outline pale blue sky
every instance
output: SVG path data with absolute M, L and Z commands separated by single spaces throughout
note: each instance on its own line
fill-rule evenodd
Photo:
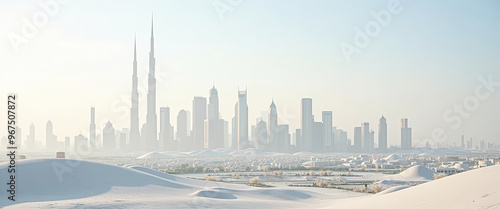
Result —
M 500 110 L 500 86 L 485 100 L 481 100 L 479 107 L 455 130 L 450 123 L 443 120 L 443 112 L 473 95 L 476 87 L 481 84 L 476 77 L 493 75 L 493 81 L 500 81 L 500 62 L 497 57 L 500 53 L 500 1 L 400 1 L 401 13 L 393 15 L 388 25 L 382 29 L 359 54 L 354 54 L 349 65 L 339 47 L 342 42 L 352 44 L 356 27 L 363 29 L 368 22 L 376 20 L 369 13 L 387 10 L 388 1 L 285 1 L 243 0 L 220 19 L 211 1 L 69 1 L 31 38 L 15 52 L 8 38 L 9 34 L 21 34 L 24 18 L 31 20 L 37 12 L 43 11 L 36 1 L 3 1 L 0 6 L 0 88 L 4 95 L 8 92 L 17 92 L 20 97 L 20 121 L 25 135 L 31 122 L 35 123 L 38 139 L 44 139 L 46 121 L 51 118 L 58 139 L 87 132 L 90 106 L 95 105 L 100 129 L 109 118 L 118 129 L 128 127 L 134 35 L 137 36 L 138 61 L 140 86 L 145 90 L 148 61 L 151 14 L 154 11 L 158 84 L 157 107 L 170 105 L 173 124 L 180 109 L 191 109 L 192 97 L 207 95 L 214 81 L 219 92 L 221 114 L 226 121 L 233 117 L 238 87 L 248 87 L 250 125 L 267 108 L 274 97 L 281 123 L 290 123 L 292 130 L 299 127 L 301 97 L 313 97 L 313 112 L 317 121 L 321 120 L 321 110 L 332 110 L 334 114 L 334 125 L 349 132 L 350 139 L 353 128 L 366 120 L 377 133 L 378 120 L 383 113 L 389 124 L 389 145 L 399 144 L 400 119 L 408 116 L 415 143 L 427 139 L 436 128 L 443 128 L 448 135 L 447 143 L 457 142 L 460 135 L 500 143 Z M 143 99 L 140 104 L 141 123 L 145 121 L 146 103 Z M 3 95 L 0 102 L 6 103 Z

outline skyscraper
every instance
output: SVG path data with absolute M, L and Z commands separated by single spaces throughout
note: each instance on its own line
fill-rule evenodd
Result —
M 276 152 L 278 149 L 278 119 L 276 106 L 273 100 L 270 106 L 269 113 L 269 117 L 268 122 L 269 120 L 268 127 L 268 139 L 266 143 L 268 147 L 267 151 L 271 151 Z
M 254 147 L 260 151 L 267 151 L 266 148 L 267 150 L 268 131 L 267 125 L 265 121 L 262 120 L 258 122 L 256 126 L 257 139 Z
M 95 115 L 95 107 L 91 107 L 90 125 L 89 132 L 90 130 L 89 134 L 90 148 L 91 150 L 95 150 L 97 142 L 96 139 L 96 132 Z
M 234 116 L 232 119 L 232 135 L 231 144 L 231 148 L 236 149 L 238 149 L 238 102 L 236 102 L 234 110 L 235 112 Z
M 248 121 L 248 114 L 247 95 L 247 91 L 245 88 L 245 91 L 242 91 L 238 90 L 237 116 L 237 133 L 238 131 L 237 140 L 238 144 L 237 149 L 240 150 L 245 149 L 249 147 L 249 142 Z
M 302 98 L 301 101 L 301 147 L 298 147 L 298 150 L 305 151 L 312 151 L 312 142 L 313 126 L 314 120 L 313 122 L 312 107 L 312 99 L 310 98 Z
M 131 104 L 131 108 L 130 125 L 130 129 L 129 144 L 132 149 L 139 149 L 140 147 L 140 143 L 139 120 L 139 100 L 138 87 L 137 64 L 136 42 L 134 39 L 134 53 L 133 70 L 132 81 Z
M 401 149 L 406 150 L 411 149 L 412 147 L 412 130 L 408 125 L 408 119 L 406 118 L 402 118 L 401 121 L 402 126 L 401 129 Z
M 383 116 L 382 116 L 379 121 L 378 142 L 378 147 L 380 151 L 384 151 L 387 150 L 387 125 L 386 118 Z
M 170 121 L 170 108 L 168 107 L 160 107 L 160 127 L 159 138 L 160 150 L 167 151 L 172 151 L 177 149 L 171 146 L 173 146 L 173 133 L 171 133 L 171 129 L 172 129 Z
M 275 151 L 276 152 L 284 153 L 289 152 L 290 148 L 291 140 L 290 132 L 289 131 L 289 125 L 287 124 L 279 124 L 277 130 L 278 128 L 277 135 L 277 147 Z
M 192 105 L 193 117 L 193 136 L 192 134 L 195 149 L 203 149 L 204 147 L 204 126 L 205 128 L 204 122 L 207 116 L 207 105 L 206 98 L 202 97 L 194 97 Z
M 362 127 L 355 127 L 354 130 L 354 152 L 362 152 Z
M 177 116 L 177 128 L 176 137 L 179 143 L 179 150 L 182 151 L 188 151 L 192 150 L 192 143 L 188 136 L 188 126 L 187 122 L 188 118 L 187 114 L 185 110 L 180 110 Z
M 49 150 L 55 150 L 57 146 L 57 138 L 53 133 L 53 125 L 51 121 L 49 120 L 46 124 L 46 149 Z
M 152 18 L 151 31 L 150 45 L 149 62 L 148 87 L 147 102 L 147 109 L 146 122 L 147 134 L 146 145 L 145 147 L 149 150 L 153 150 L 156 148 L 157 138 L 157 126 L 156 103 L 156 89 L 155 66 L 154 47 L 153 24 L 153 20 Z
M 81 134 L 78 134 L 80 135 L 74 137 L 74 149 L 77 153 L 81 154 L 83 153 L 84 155 L 87 151 L 88 153 L 88 139 Z
M 311 141 L 311 149 L 308 151 L 314 152 L 318 152 L 318 153 L 323 151 L 324 144 L 323 139 L 324 138 L 323 133 L 323 123 L 321 122 L 315 122 L 313 118 L 312 134 Z
M 332 111 L 322 111 L 323 132 L 323 141 L 324 151 L 333 151 L 334 149 L 334 144 L 333 139 L 334 139 L 332 131 L 332 127 L 333 115 Z
M 222 148 L 224 145 L 224 134 L 223 136 L 224 128 L 224 121 L 220 118 L 218 92 L 214 85 L 213 88 L 209 92 L 208 114 L 207 123 L 205 142 L 205 148 L 210 149 Z
M 367 122 L 365 122 L 361 124 L 361 146 L 362 152 L 367 153 L 371 152 L 371 149 L 373 148 L 370 147 L 371 143 L 371 133 L 369 127 L 369 123 Z
M 109 121 L 108 121 L 105 126 L 103 130 L 103 149 L 109 149 L 109 150 L 117 148 L 116 147 L 115 130 L 111 122 Z

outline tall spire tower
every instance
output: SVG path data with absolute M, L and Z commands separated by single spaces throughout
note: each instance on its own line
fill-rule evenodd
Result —
M 136 40 L 134 40 L 134 53 L 133 70 L 132 81 L 131 104 L 131 108 L 130 127 L 130 131 L 129 144 L 131 148 L 139 148 L 140 144 L 139 120 L 138 105 L 139 94 L 138 93 L 138 86 L 137 65 L 136 42 Z
M 156 147 L 155 143 L 157 142 L 157 126 L 156 103 L 156 89 L 155 66 L 154 48 L 153 25 L 153 18 L 152 16 L 151 29 L 150 47 L 149 60 L 149 68 L 148 83 L 147 106 L 146 127 L 147 125 L 147 137 L 146 148 L 150 150 L 154 149 Z

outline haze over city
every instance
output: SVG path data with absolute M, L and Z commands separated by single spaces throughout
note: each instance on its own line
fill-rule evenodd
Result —
M 480 76 L 498 81 L 498 63 L 494 58 L 500 48 L 499 30 L 495 23 L 499 15 L 496 11 L 497 2 L 489 1 L 479 5 L 465 1 L 455 4 L 444 1 L 433 4 L 422 2 L 400 1 L 401 13 L 393 14 L 391 20 L 367 46 L 348 63 L 339 45 L 343 42 L 352 45 L 356 27 L 361 28 L 374 19 L 369 12 L 387 10 L 387 1 L 363 2 L 359 1 L 345 2 L 317 1 L 305 3 L 297 1 L 243 1 L 220 18 L 212 3 L 203 1 L 126 2 L 69 1 L 25 44 L 19 45 L 17 53 L 9 39 L 2 39 L 0 54 L 3 58 L 1 88 L 20 95 L 20 125 L 26 130 L 32 122 L 38 127 L 37 138 L 42 139 L 44 135 L 43 128 L 49 119 L 54 123 L 54 132 L 59 136 L 73 136 L 87 131 L 90 105 L 97 108 L 97 124 L 99 132 L 110 119 L 116 128 L 128 127 L 134 36 L 137 37 L 137 53 L 140 93 L 140 113 L 146 113 L 146 99 L 150 22 L 152 11 L 155 19 L 157 86 L 157 107 L 169 106 L 174 117 L 180 109 L 190 110 L 193 96 L 208 97 L 208 91 L 214 83 L 219 92 L 221 115 L 226 121 L 233 117 L 238 88 L 248 88 L 249 124 L 266 111 L 274 98 L 282 122 L 290 124 L 290 131 L 300 127 L 300 98 L 313 98 L 313 114 L 318 118 L 323 110 L 331 110 L 334 114 L 334 125 L 347 131 L 351 139 L 353 128 L 365 121 L 375 125 L 382 114 L 388 119 L 389 145 L 398 145 L 400 121 L 403 116 L 410 119 L 415 142 L 425 142 L 436 128 L 442 128 L 448 136 L 446 143 L 458 143 L 461 135 L 498 143 L 500 132 L 496 127 L 500 112 L 496 110 L 500 100 L 497 90 L 466 118 L 457 130 L 451 127 L 456 123 L 443 121 L 443 114 L 455 104 L 463 104 L 465 98 L 474 94 Z M 38 5 L 25 2 L 2 1 L 1 18 L 5 20 L 0 32 L 21 34 L 24 18 L 31 21 L 36 11 L 43 11 Z M 141 125 L 145 120 L 145 114 L 140 114 Z M 81 8 L 92 8 L 92 14 Z M 121 10 L 112 10 L 117 4 Z
M 6 114 L 0 127 L 0 180 L 5 187 L 0 192 L 0 208 L 284 208 L 413 208 L 499 208 L 500 202 L 500 178 L 500 78 L 498 56 L 500 52 L 500 3 L 496 1 L 445 1 L 378 0 L 374 1 L 286 0 L 191 0 L 111 1 L 45 0 L 13 1 L 0 0 L 0 104 Z

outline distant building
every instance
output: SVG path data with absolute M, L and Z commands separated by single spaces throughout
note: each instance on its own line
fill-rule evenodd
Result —
M 322 111 L 323 135 L 323 141 L 324 151 L 330 151 L 328 152 L 334 151 L 334 148 L 338 149 L 339 148 L 334 146 L 334 134 L 332 129 L 333 123 L 333 115 L 332 111 Z
M 355 127 L 354 130 L 354 152 L 362 152 L 362 127 Z
M 79 153 L 79 154 L 88 152 L 89 147 L 88 146 L 88 139 L 81 134 L 78 134 L 80 135 L 74 137 L 74 148 L 75 152 Z
M 379 121 L 378 141 L 378 147 L 380 151 L 386 151 L 388 147 L 387 146 L 387 125 L 386 118 L 383 116 L 382 116 Z
M 65 152 L 56 152 L 56 158 L 65 158 Z
M 159 138 L 160 150 L 165 151 L 172 151 L 177 150 L 177 148 L 172 146 L 174 146 L 173 137 L 173 127 L 171 126 L 170 119 L 170 108 L 168 107 L 160 107 L 160 127 Z
M 193 113 L 193 136 L 192 136 L 194 143 L 194 148 L 198 150 L 203 149 L 205 141 L 204 137 L 205 135 L 205 130 L 204 132 L 205 127 L 204 123 L 207 116 L 207 105 L 206 98 L 202 97 L 195 97 L 194 96 L 192 109 Z
M 348 148 L 348 147 L 350 144 L 350 143 L 347 137 L 347 132 L 339 129 L 340 130 L 337 130 L 338 137 L 339 141 L 339 145 L 337 151 L 340 152 L 347 152 Z
M 277 109 L 273 99 L 269 109 L 269 113 L 268 122 L 269 120 L 268 127 L 268 141 L 267 139 L 268 147 L 268 151 L 277 152 L 278 148 L 278 120 Z
M 205 148 L 212 150 L 215 149 L 224 147 L 224 120 L 220 118 L 219 105 L 218 92 L 214 85 L 213 87 L 209 92 L 208 115 L 206 123 L 205 136 Z
M 31 123 L 29 130 L 29 136 L 28 134 L 27 139 L 26 148 L 29 150 L 35 150 L 36 148 L 35 131 L 35 127 L 33 123 Z
M 314 123 L 312 111 L 312 99 L 310 98 L 302 98 L 301 101 L 301 140 L 300 147 L 296 147 L 299 149 L 297 150 L 306 151 L 312 151 L 313 126 Z
M 372 137 L 369 127 L 369 123 L 367 122 L 361 124 L 361 148 L 362 152 L 367 153 L 371 152 L 373 148 L 372 146 L 371 148 L 371 139 L 372 141 L 371 135 Z
M 321 122 L 313 122 L 312 135 L 311 152 L 318 152 L 318 153 L 323 151 L 324 142 L 323 141 L 323 123 Z
M 267 125 L 265 121 L 261 120 L 261 121 L 257 123 L 256 127 L 257 139 L 254 147 L 260 151 L 267 151 L 268 141 L 268 132 Z
M 402 126 L 401 129 L 401 149 L 406 150 L 408 150 L 412 148 L 412 130 L 408 125 L 408 119 L 406 118 L 402 118 L 401 121 Z
M 237 115 L 236 119 L 237 135 L 237 149 L 240 150 L 245 149 L 250 147 L 249 145 L 248 116 L 247 94 L 247 90 L 242 91 L 238 90 L 238 95 L 237 112 L 236 110 Z
M 148 83 L 147 104 L 146 127 L 147 134 L 145 134 L 146 137 L 144 142 L 146 150 L 156 150 L 158 141 L 157 138 L 157 125 L 156 102 L 156 93 L 157 85 L 156 87 L 155 68 L 154 44 L 153 27 L 153 23 L 152 21 L 151 30 L 150 44 L 149 63 Z
M 193 144 L 194 144 L 188 135 L 188 122 L 187 124 L 188 117 L 187 112 L 184 110 L 180 110 L 177 116 L 177 129 L 176 136 L 177 140 L 179 143 L 179 150 L 182 151 L 191 151 L 193 148 Z
M 57 135 L 56 137 L 53 133 L 53 125 L 51 121 L 49 120 L 46 125 L 46 149 L 49 150 L 56 150 L 57 148 Z
M 285 124 L 281 124 L 278 126 L 277 139 L 277 147 L 275 151 L 276 152 L 285 153 L 289 152 L 290 148 L 290 138 L 289 125 Z
M 103 149 L 116 149 L 115 132 L 115 130 L 111 122 L 109 121 L 108 121 L 105 126 L 103 130 Z
M 134 59 L 133 63 L 132 86 L 131 97 L 130 124 L 130 128 L 129 145 L 131 149 L 138 149 L 142 146 L 140 144 L 141 140 L 141 136 L 139 130 L 139 98 L 138 87 L 137 64 L 136 41 L 134 39 Z
M 90 148 L 93 150 L 95 150 L 97 142 L 96 139 L 96 132 L 95 115 L 95 107 L 91 107 L 90 125 L 89 130 L 89 134 Z

